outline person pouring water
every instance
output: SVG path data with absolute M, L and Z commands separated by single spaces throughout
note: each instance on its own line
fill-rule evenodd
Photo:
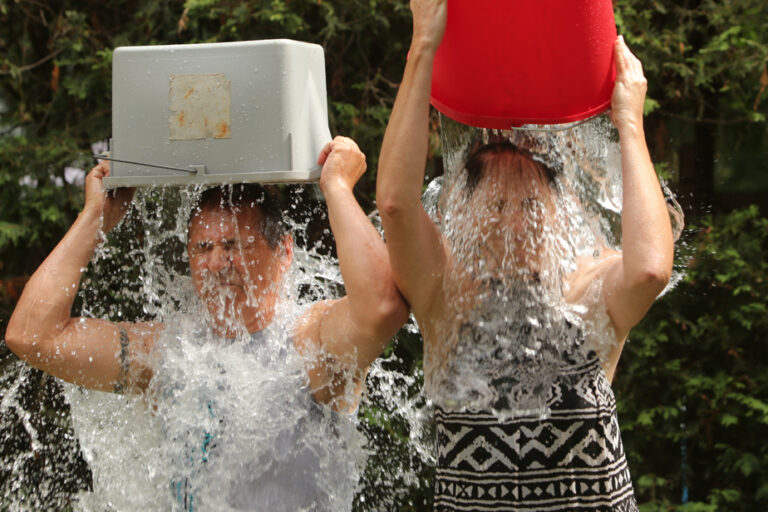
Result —
M 286 352 L 303 355 L 305 374 L 287 382 L 295 383 L 296 389 L 281 389 L 270 401 L 303 403 L 313 411 L 292 425 L 279 426 L 282 444 L 300 436 L 311 437 L 318 404 L 324 404 L 344 414 L 355 410 L 368 367 L 408 317 L 408 310 L 394 284 L 384 243 L 352 195 L 352 188 L 366 168 L 365 157 L 351 138 L 337 137 L 323 148 L 317 162 L 323 166 L 319 185 L 326 199 L 346 292 L 344 298 L 314 303 L 288 331 Z M 168 379 L 153 364 L 157 342 L 175 326 L 154 322 L 115 322 L 69 315 L 82 275 L 102 237 L 120 221 L 131 200 L 133 190 L 119 189 L 115 195 L 106 192 L 101 180 L 110 174 L 108 162 L 101 162 L 86 176 L 85 206 L 72 227 L 29 280 L 8 325 L 5 339 L 8 347 L 27 363 L 61 379 L 91 389 L 121 393 L 143 393 Z M 207 314 L 208 329 L 221 339 L 244 339 L 258 351 L 279 307 L 281 285 L 291 264 L 293 242 L 282 221 L 282 215 L 269 194 L 258 184 L 221 186 L 204 191 L 190 215 L 187 246 L 192 282 Z M 292 451 L 290 445 L 280 458 L 241 468 L 229 491 L 221 489 L 228 507 L 239 510 L 349 510 L 351 503 L 339 503 L 332 490 L 315 482 L 321 471 L 335 472 L 333 461 L 322 460 L 325 447 L 304 446 Z M 194 490 L 203 483 L 185 476 L 173 482 L 175 506 L 189 511 L 204 505 Z M 206 460 L 217 440 L 205 431 L 205 438 L 193 439 L 193 456 L 199 465 Z M 169 395 L 189 383 L 181 382 L 158 391 Z M 211 415 L 219 414 L 213 402 L 205 397 Z M 227 426 L 227 418 L 216 419 L 214 424 Z M 228 449 L 237 454 L 236 438 Z M 257 417 L 270 411 L 252 411 Z M 230 441 L 238 432 L 227 432 Z M 341 460 L 343 453 L 330 454 Z
M 425 341 L 425 389 L 435 405 L 437 430 L 436 510 L 600 510 L 623 511 L 638 510 L 622 445 L 610 383 L 629 330 L 640 321 L 670 279 L 673 257 L 673 235 L 664 197 L 646 146 L 643 129 L 643 107 L 646 85 L 641 64 L 619 37 L 613 49 L 617 76 L 611 100 L 611 118 L 620 135 L 623 194 L 620 251 L 608 250 L 580 262 L 569 273 L 560 260 L 562 233 L 562 187 L 558 170 L 522 146 L 501 135 L 478 141 L 466 152 L 459 176 L 443 184 L 441 227 L 436 226 L 420 201 L 428 146 L 431 75 L 435 54 L 445 32 L 447 9 L 446 0 L 411 0 L 413 31 L 407 64 L 382 144 L 377 181 L 377 199 L 396 284 L 411 307 Z M 610 336 L 609 348 L 600 347 L 600 336 Z

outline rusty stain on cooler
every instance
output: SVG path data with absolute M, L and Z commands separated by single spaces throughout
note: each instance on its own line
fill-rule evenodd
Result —
M 230 124 L 222 122 L 217 125 L 215 138 L 230 138 Z
M 230 82 L 224 74 L 180 74 L 170 76 L 169 93 L 169 105 L 170 111 L 169 122 L 169 140 L 195 140 L 211 138 L 220 139 L 231 138 L 230 91 Z

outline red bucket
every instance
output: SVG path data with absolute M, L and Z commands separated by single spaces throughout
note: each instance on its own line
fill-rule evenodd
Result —
M 446 33 L 435 57 L 431 97 L 432 105 L 448 116 L 465 124 L 486 128 L 507 129 L 525 124 L 558 124 L 580 121 L 609 109 L 615 74 L 613 63 L 613 46 L 617 36 L 611 0 L 448 0 Z

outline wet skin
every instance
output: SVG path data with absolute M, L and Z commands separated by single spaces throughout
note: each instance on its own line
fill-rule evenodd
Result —
M 215 328 L 219 334 L 229 337 L 235 337 L 239 322 L 250 333 L 262 329 L 272 320 L 282 278 L 290 263 L 292 255 L 290 236 L 286 236 L 276 247 L 272 248 L 261 232 L 261 211 L 256 207 L 235 210 L 213 207 L 197 211 L 190 222 L 188 248 L 190 269 L 195 289 L 206 305 L 215 323 Z M 237 319 L 230 319 L 232 313 Z
M 514 267 L 540 271 L 542 246 L 545 230 L 551 229 L 556 210 L 554 193 L 538 164 L 526 157 L 510 151 L 490 156 L 485 163 L 483 174 L 469 200 L 469 206 L 472 234 L 482 241 L 488 257 L 497 263 L 503 260 Z
M 445 313 L 445 277 L 452 269 L 450 249 L 423 207 L 421 200 L 425 163 L 429 153 L 430 94 L 435 56 L 444 34 L 447 20 L 447 2 L 439 0 L 412 0 L 413 32 L 408 60 L 382 143 L 378 167 L 376 198 L 381 214 L 394 280 L 403 296 L 410 306 L 425 337 Z M 623 191 L 621 229 L 622 251 L 605 254 L 582 262 L 570 280 L 568 301 L 574 303 L 584 298 L 596 281 L 601 287 L 599 298 L 585 307 L 590 311 L 606 308 L 616 335 L 616 349 L 607 362 L 606 373 L 610 379 L 629 330 L 640 321 L 669 280 L 672 268 L 673 240 L 666 205 L 645 141 L 643 126 L 643 107 L 647 85 L 640 62 L 627 48 L 622 38 L 617 38 L 614 48 L 616 80 L 611 100 L 611 118 L 619 133 Z M 487 233 L 491 246 L 501 238 L 489 229 Z M 484 202 L 489 198 L 478 196 L 477 201 Z

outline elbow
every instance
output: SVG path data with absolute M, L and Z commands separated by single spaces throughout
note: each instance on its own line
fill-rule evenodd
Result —
M 401 188 L 390 186 L 380 185 L 376 189 L 376 202 L 382 219 L 401 217 L 412 215 L 411 211 L 416 205 L 421 208 L 421 201 L 420 190 L 414 195 Z
M 27 326 L 31 321 L 18 315 L 13 315 L 8 324 L 5 334 L 5 343 L 9 350 L 25 362 L 33 366 L 39 365 L 45 358 L 44 354 L 50 354 L 51 347 L 53 342 L 54 335 L 35 329 L 30 330 Z
M 27 340 L 24 334 L 23 330 L 12 317 L 5 332 L 5 343 L 9 350 L 23 360 L 28 361 L 32 345 L 31 340 Z
M 406 322 L 410 314 L 410 309 L 400 294 L 398 290 L 393 290 L 389 297 L 379 302 L 373 314 L 374 325 L 374 329 L 379 337 L 390 339 Z
M 624 263 L 624 271 L 629 287 L 645 295 L 653 294 L 655 298 L 663 291 L 670 281 L 672 275 L 674 255 L 672 244 L 668 246 L 649 246 L 640 254 L 625 256 Z
M 645 280 L 658 288 L 658 293 L 661 293 L 666 287 L 670 281 L 672 276 L 674 256 L 673 246 L 670 245 L 663 250 L 655 260 L 654 264 L 648 266 L 645 271 Z
M 661 294 L 671 279 L 672 267 L 671 263 L 668 265 L 664 264 L 652 265 L 643 268 L 635 277 L 635 287 L 644 289 L 655 296 Z
M 402 203 L 393 195 L 382 192 L 377 194 L 377 206 L 382 217 L 383 218 L 392 218 L 397 216 L 402 211 L 403 207 Z
M 653 290 L 654 294 L 658 297 L 664 290 L 670 281 L 671 277 L 671 270 L 665 270 L 653 271 L 649 271 L 646 276 L 646 282 L 648 283 L 648 287 Z
M 385 224 L 389 221 L 398 222 L 402 222 L 411 221 L 416 213 L 422 209 L 422 204 L 421 187 L 410 188 L 408 184 L 398 183 L 383 183 L 380 181 L 376 190 L 376 204 L 381 217 Z

